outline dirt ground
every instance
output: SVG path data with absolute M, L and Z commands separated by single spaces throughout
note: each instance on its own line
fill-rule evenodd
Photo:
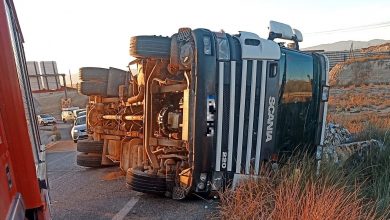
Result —
M 343 125 L 353 133 L 357 133 L 361 131 L 370 124 L 382 128 L 390 128 L 390 85 L 361 85 L 363 86 L 337 87 L 331 87 L 330 94 L 328 116 L 328 121 L 336 122 Z

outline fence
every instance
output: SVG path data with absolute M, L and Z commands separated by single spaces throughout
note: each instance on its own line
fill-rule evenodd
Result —
M 42 61 L 39 63 L 36 61 L 27 61 L 27 69 L 31 87 L 32 91 L 49 90 L 57 90 L 61 88 L 60 76 L 61 78 L 63 74 L 59 74 L 57 69 L 57 65 L 55 61 Z
M 349 59 L 354 58 L 363 58 L 367 57 L 384 56 L 390 56 L 390 51 L 380 52 L 370 52 L 352 51 L 354 52 L 346 51 L 330 51 L 326 52 L 319 52 L 323 54 L 324 54 L 329 58 L 329 62 L 330 68 L 331 69 L 338 63 L 344 62 Z
M 38 62 L 34 61 L 28 61 L 27 64 L 28 75 L 30 82 L 31 90 L 34 91 L 38 90 L 42 90 L 43 88 L 42 76 L 41 76 Z

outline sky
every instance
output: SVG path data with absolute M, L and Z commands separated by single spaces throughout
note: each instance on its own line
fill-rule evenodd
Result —
M 129 44 L 131 36 L 142 35 L 153 35 L 172 36 L 180 27 L 205 28 L 215 31 L 223 30 L 231 34 L 237 34 L 239 30 L 253 32 L 264 38 L 268 37 L 268 25 L 270 20 L 286 23 L 302 32 L 304 40 L 301 44 L 301 48 L 344 40 L 353 40 L 390 39 L 390 0 L 280 0 L 274 1 L 252 0 L 197 0 L 191 1 L 145 0 L 15 0 L 14 2 L 25 41 L 26 58 L 31 61 L 56 60 L 60 73 L 77 72 L 80 67 L 87 66 L 125 68 L 132 59 L 129 54 Z M 385 27 L 369 29 L 363 28 L 354 28 L 342 31 L 323 32 L 327 31 L 388 22 Z

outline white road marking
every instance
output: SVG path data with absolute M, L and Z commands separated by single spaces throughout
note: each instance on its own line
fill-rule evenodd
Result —
M 132 199 L 127 203 L 126 204 L 112 219 L 113 220 L 120 220 L 124 219 L 124 217 L 128 214 L 138 201 L 139 199 L 138 195 L 137 197 L 130 198 Z

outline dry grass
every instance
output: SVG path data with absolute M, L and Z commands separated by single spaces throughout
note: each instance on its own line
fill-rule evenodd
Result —
M 315 174 L 315 165 L 305 156 L 303 160 L 296 156 L 296 160 L 291 160 L 288 164 L 276 172 L 268 171 L 263 174 L 264 177 L 260 179 L 250 179 L 242 183 L 233 190 L 229 190 L 221 194 L 221 200 L 220 217 L 223 219 L 263 219 L 284 220 L 288 219 L 297 220 L 314 220 L 374 219 L 385 219 L 376 212 L 376 207 L 375 202 L 367 200 L 363 200 L 359 183 L 355 184 L 347 174 L 341 171 L 337 172 L 329 168 L 325 168 L 318 177 Z
M 374 125 L 379 128 L 382 129 L 387 130 L 385 129 L 390 129 L 390 119 L 389 115 L 379 115 L 375 113 L 371 112 L 369 113 L 363 113 L 355 115 L 341 114 L 328 114 L 327 121 L 328 121 L 343 125 L 346 128 L 352 133 L 356 134 L 361 132 L 365 129 L 370 125 Z
M 343 125 L 353 133 L 359 133 L 370 124 L 372 124 L 381 129 L 390 129 L 390 87 L 386 85 L 371 85 L 367 86 L 364 85 L 360 86 L 352 86 L 348 88 L 331 88 L 331 94 L 329 100 L 329 108 L 327 120 L 336 123 Z
M 331 96 L 329 99 L 329 104 L 338 108 L 345 109 L 356 107 L 366 107 L 377 106 L 390 107 L 390 101 L 385 94 L 364 94 L 356 92 L 349 92 L 346 89 L 346 93 L 342 96 Z

